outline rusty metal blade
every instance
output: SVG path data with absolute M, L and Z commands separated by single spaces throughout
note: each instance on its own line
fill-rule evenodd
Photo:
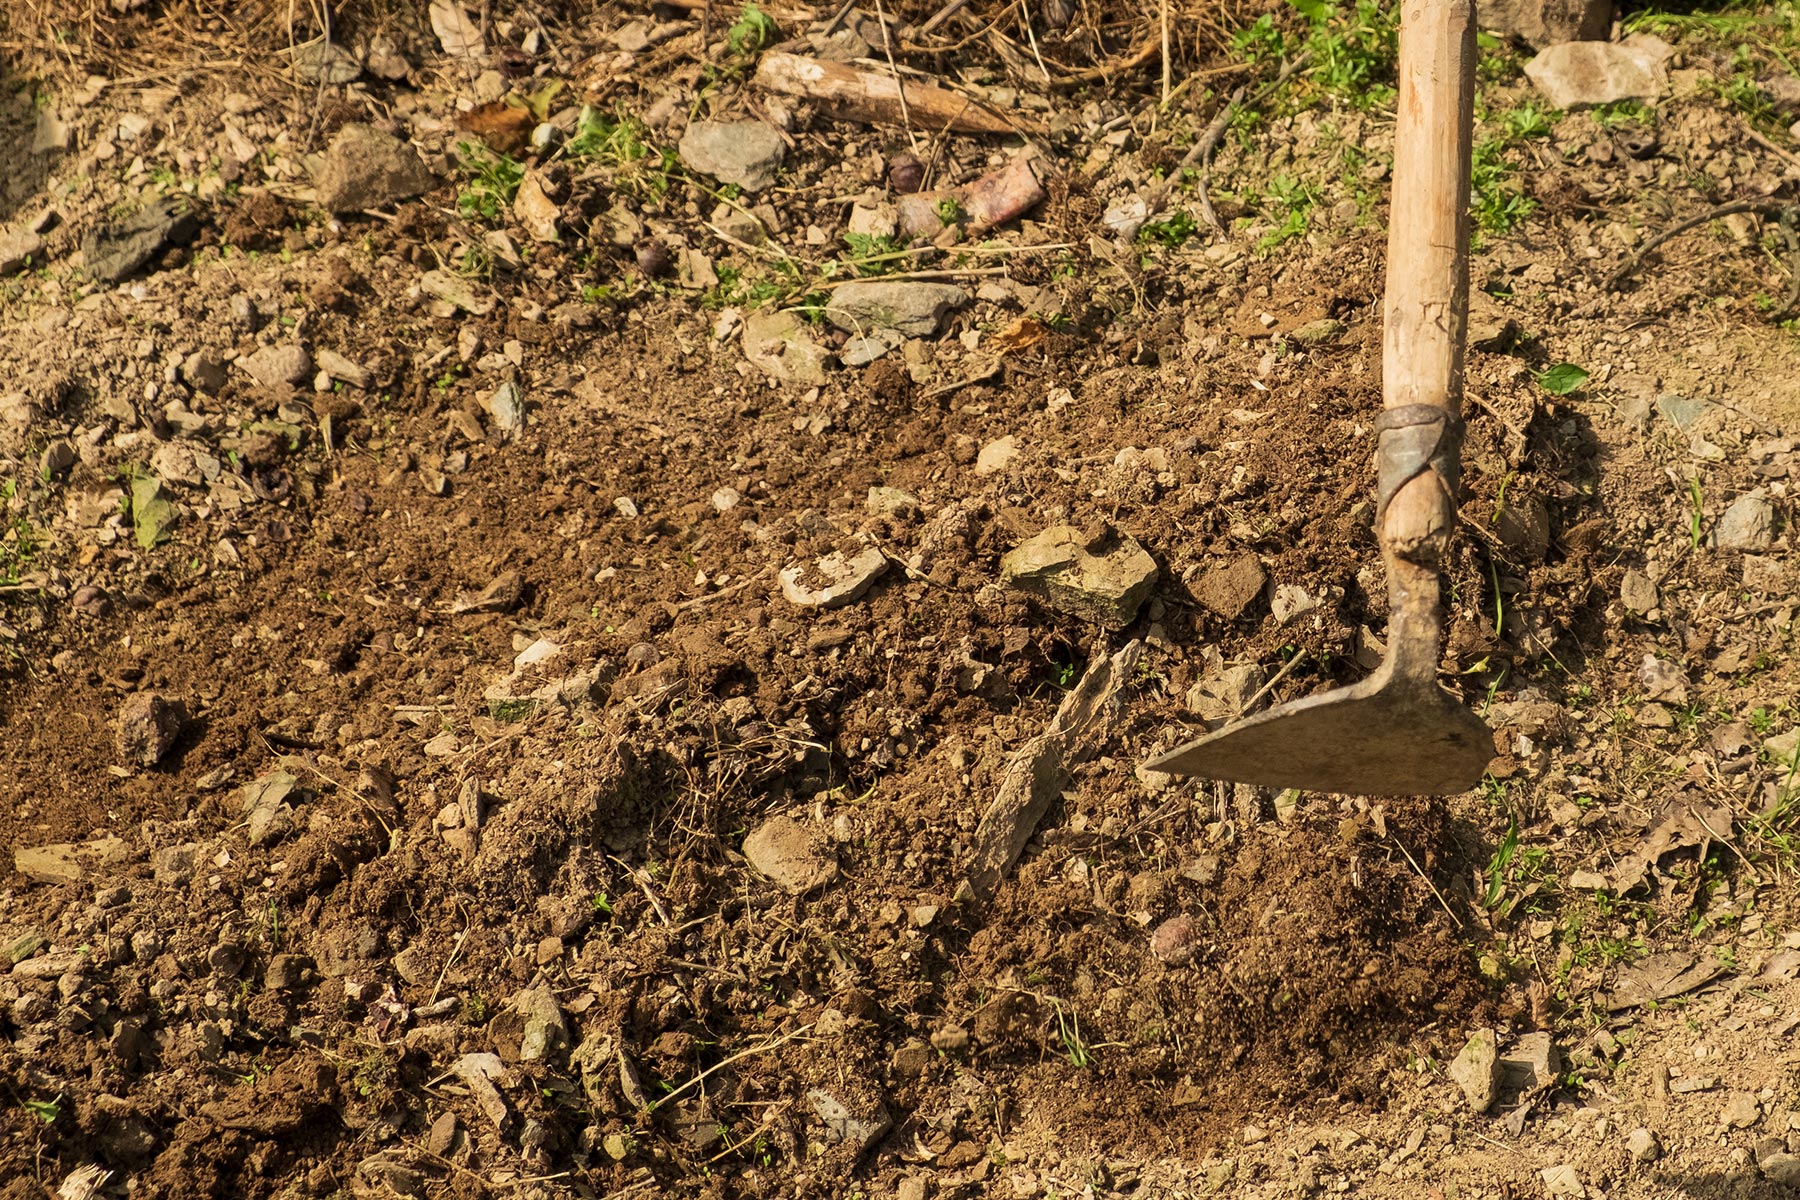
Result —
M 1146 764 L 1149 770 L 1321 792 L 1375 796 L 1450 795 L 1474 788 L 1494 755 L 1491 731 L 1480 719 L 1433 683 L 1420 686 L 1381 670 L 1358 684 L 1283 704 L 1183 745 Z

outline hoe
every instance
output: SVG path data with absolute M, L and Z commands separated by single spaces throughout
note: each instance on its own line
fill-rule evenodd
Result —
M 1493 754 L 1490 730 L 1436 682 L 1442 624 L 1440 573 L 1454 530 L 1461 443 L 1461 400 L 1468 279 L 1468 215 L 1475 50 L 1473 0 L 1404 0 L 1399 38 L 1398 106 L 1383 321 L 1383 413 L 1375 420 L 1377 476 L 1376 532 L 1386 568 L 1390 608 L 1386 657 L 1374 674 L 1354 685 L 1282 704 L 1177 748 L 1148 764 L 1151 770 L 1332 793 L 1394 796 L 1454 794 L 1475 786 Z

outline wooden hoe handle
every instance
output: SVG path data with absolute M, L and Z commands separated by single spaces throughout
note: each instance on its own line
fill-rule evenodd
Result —
M 1383 368 L 1384 412 L 1378 422 L 1378 535 L 1386 555 L 1432 570 L 1443 560 L 1454 524 L 1461 437 L 1461 399 L 1468 284 L 1468 219 L 1475 52 L 1474 0 L 1404 0 L 1399 38 L 1398 105 L 1384 307 Z

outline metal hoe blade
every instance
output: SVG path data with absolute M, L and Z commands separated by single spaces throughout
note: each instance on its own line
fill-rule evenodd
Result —
M 1477 784 L 1494 753 L 1489 727 L 1432 682 L 1421 688 L 1407 680 L 1391 678 L 1392 659 L 1370 677 L 1351 686 L 1285 703 L 1173 750 L 1147 764 L 1150 770 L 1330 793 L 1373 795 L 1448 795 L 1465 791 Z

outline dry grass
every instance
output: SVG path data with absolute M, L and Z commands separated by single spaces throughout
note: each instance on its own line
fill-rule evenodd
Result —
M 915 66 L 952 72 L 978 66 L 1001 72 L 1023 90 L 1159 86 L 1166 99 L 1171 85 L 1222 60 L 1231 32 L 1254 20 L 1274 0 L 1162 0 L 1150 5 L 1119 6 L 1099 0 L 906 0 L 858 0 L 863 12 L 882 12 L 911 26 L 911 38 L 893 49 Z M 282 53 L 330 31 L 333 40 L 350 46 L 381 29 L 398 28 L 429 40 L 428 0 L 151 0 L 125 15 L 113 11 L 113 0 L 8 0 L 0 8 L 0 66 L 21 75 L 80 78 L 93 73 L 121 82 L 159 81 L 211 70 L 280 71 Z M 552 0 L 529 5 L 533 13 L 550 23 L 597 18 L 605 24 L 639 9 L 639 4 Z M 707 22 L 714 36 L 739 13 L 740 0 L 717 0 Z M 788 19 L 786 33 L 797 33 L 801 24 L 781 0 L 765 0 L 764 7 Z M 479 7 L 490 22 L 514 8 L 507 0 L 490 0 Z M 818 20 L 828 19 L 841 6 L 834 0 L 810 5 Z

